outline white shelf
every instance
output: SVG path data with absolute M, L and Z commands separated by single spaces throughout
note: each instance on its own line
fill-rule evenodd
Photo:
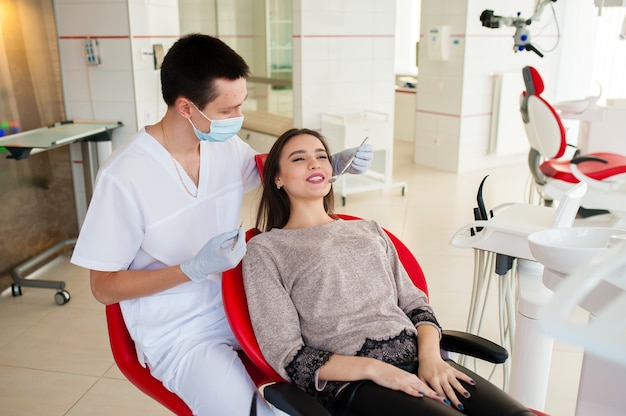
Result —
M 322 113 L 322 134 L 326 137 L 331 153 L 336 153 L 348 148 L 358 147 L 366 136 L 374 151 L 374 159 L 372 165 L 366 174 L 360 175 L 345 175 L 336 182 L 335 189 L 341 193 L 343 206 L 348 194 L 392 187 L 401 187 L 403 196 L 406 190 L 406 182 L 391 183 L 393 142 L 393 126 L 387 114 L 373 111 L 359 111 L 337 114 Z

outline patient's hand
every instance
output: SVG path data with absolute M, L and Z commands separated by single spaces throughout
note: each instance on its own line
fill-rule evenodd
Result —
M 463 407 L 456 395 L 456 391 L 466 397 L 470 397 L 470 394 L 458 380 L 462 380 L 471 385 L 476 384 L 470 377 L 451 366 L 438 355 L 427 358 L 425 357 L 420 357 L 418 373 L 419 378 L 427 383 L 436 392 L 440 395 L 448 398 L 452 405 L 458 409 L 463 411 Z
M 416 375 L 376 359 L 376 364 L 372 366 L 372 370 L 370 379 L 377 384 L 387 388 L 400 391 L 416 397 L 428 397 L 441 402 L 445 404 L 445 397 L 439 394 Z

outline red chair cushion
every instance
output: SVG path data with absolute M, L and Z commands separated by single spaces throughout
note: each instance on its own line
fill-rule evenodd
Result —
M 609 163 L 605 163 L 594 161 L 587 161 L 579 164 L 578 169 L 585 175 L 597 180 L 601 181 L 616 175 L 626 173 L 626 156 L 614 153 L 598 152 L 599 153 L 588 154 L 584 156 L 593 156 L 601 158 Z M 540 169 L 542 173 L 548 177 L 563 181 L 570 183 L 579 183 L 578 179 L 571 173 L 570 164 L 570 160 L 548 160 L 541 164 Z

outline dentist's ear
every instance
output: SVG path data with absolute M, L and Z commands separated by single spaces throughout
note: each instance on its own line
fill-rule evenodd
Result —
M 184 97 L 178 97 L 175 103 L 175 107 L 178 113 L 185 118 L 190 118 L 191 116 L 191 109 L 190 100 Z

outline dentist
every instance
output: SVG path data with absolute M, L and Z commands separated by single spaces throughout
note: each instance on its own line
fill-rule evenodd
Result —
M 205 35 L 193 34 L 180 38 L 166 54 L 161 68 L 162 96 L 168 107 L 163 118 L 156 124 L 143 128 L 112 154 L 99 171 L 93 196 L 72 257 L 72 263 L 90 270 L 91 289 L 95 298 L 103 304 L 120 303 L 125 322 L 137 348 L 137 359 L 170 390 L 182 398 L 196 415 L 248 415 L 255 388 L 236 352 L 239 347 L 226 320 L 221 294 L 221 272 L 237 265 L 246 252 L 243 229 L 238 228 L 243 195 L 261 183 L 254 159 L 256 152 L 237 136 L 243 122 L 242 105 L 247 96 L 248 64 L 221 40 Z M 350 155 L 357 151 L 357 157 L 348 172 L 361 174 L 371 165 L 372 149 L 366 145 L 340 153 L 335 171 L 339 171 Z M 258 415 L 274 414 L 263 401 Z

